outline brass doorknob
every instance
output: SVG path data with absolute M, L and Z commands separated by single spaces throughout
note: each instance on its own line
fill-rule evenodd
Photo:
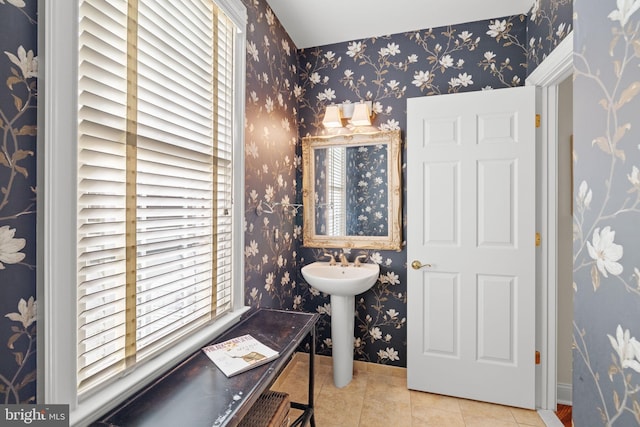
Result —
M 419 261 L 418 260 L 414 260 L 411 264 L 411 267 L 416 270 L 417 270 L 424 267 L 429 268 L 433 266 L 430 264 L 423 264 Z

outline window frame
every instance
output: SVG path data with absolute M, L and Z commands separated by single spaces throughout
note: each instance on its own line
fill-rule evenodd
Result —
M 38 134 L 38 255 L 37 292 L 40 308 L 38 315 L 39 330 L 38 339 L 38 403 L 70 404 L 70 425 L 86 425 L 114 407 L 168 369 L 233 325 L 248 308 L 244 306 L 244 288 L 243 284 L 244 256 L 244 121 L 245 99 L 246 37 L 247 12 L 241 0 L 214 0 L 217 4 L 238 27 L 234 49 L 235 68 L 234 72 L 233 179 L 232 284 L 232 309 L 212 324 L 195 332 L 167 351 L 161 353 L 126 375 L 122 376 L 79 399 L 76 379 L 76 333 L 77 329 L 75 236 L 76 232 L 76 192 L 68 190 L 77 186 L 76 168 L 70 166 L 77 162 L 77 97 L 69 94 L 77 94 L 78 2 L 74 0 L 38 1 L 38 8 L 41 19 L 39 29 L 40 63 L 44 65 L 39 79 Z

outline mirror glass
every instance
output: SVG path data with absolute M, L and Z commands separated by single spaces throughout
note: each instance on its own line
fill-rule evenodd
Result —
M 401 249 L 400 156 L 400 130 L 379 132 L 303 138 L 303 197 L 304 221 L 303 238 L 305 246 L 313 247 L 348 248 Z

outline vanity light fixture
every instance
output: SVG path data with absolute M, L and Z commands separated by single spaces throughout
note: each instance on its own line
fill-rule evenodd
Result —
M 330 128 L 337 128 L 344 127 L 345 124 L 349 123 L 354 126 L 371 126 L 372 108 L 372 101 L 361 101 L 357 103 L 352 103 L 348 100 L 343 103 L 339 104 L 332 104 L 326 107 L 324 117 L 322 122 L 325 127 Z
M 371 126 L 371 113 L 369 105 L 371 105 L 370 101 L 366 102 L 362 102 L 355 104 L 353 114 L 351 120 L 351 124 L 355 126 Z
M 343 127 L 342 120 L 342 115 L 340 106 L 335 104 L 330 104 L 332 105 L 327 106 L 325 110 L 325 114 L 322 122 L 324 127 L 331 128 L 336 128 Z

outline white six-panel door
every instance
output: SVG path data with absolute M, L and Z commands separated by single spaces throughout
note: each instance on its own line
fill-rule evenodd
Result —
M 412 389 L 534 409 L 535 402 L 535 87 L 520 87 L 496 90 L 408 99 L 407 158 L 407 187 L 408 321 L 408 387 Z

